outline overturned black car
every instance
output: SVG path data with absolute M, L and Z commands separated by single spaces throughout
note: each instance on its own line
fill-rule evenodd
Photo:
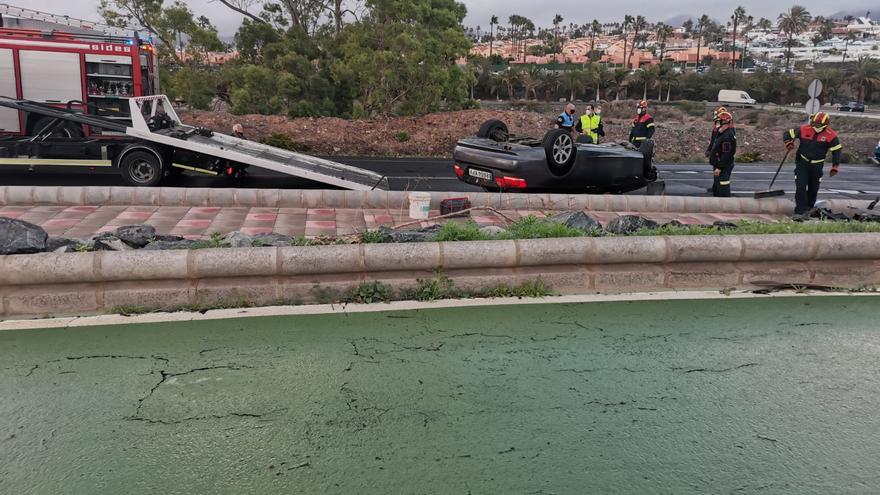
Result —
M 653 164 L 654 141 L 645 139 L 638 148 L 628 143 L 589 144 L 585 135 L 576 140 L 569 131 L 556 128 L 547 132 L 542 140 L 509 135 L 507 126 L 499 120 L 490 120 L 483 123 L 476 137 L 462 139 L 457 142 L 453 154 L 455 172 L 459 180 L 494 191 L 622 193 L 648 187 L 648 194 L 662 194 L 664 187 Z

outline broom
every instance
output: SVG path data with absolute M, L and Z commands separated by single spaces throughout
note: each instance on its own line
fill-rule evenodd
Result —
M 787 150 L 767 190 L 763 191 L 759 191 L 754 193 L 754 198 L 757 199 L 767 198 L 780 196 L 784 196 L 785 194 L 784 190 L 772 190 L 775 182 L 786 160 L 790 153 L 790 150 Z

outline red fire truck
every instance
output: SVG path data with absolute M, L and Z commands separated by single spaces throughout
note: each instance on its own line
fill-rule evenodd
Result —
M 140 37 L 137 32 L 123 32 L 68 18 L 0 4 L 0 96 L 62 106 L 98 116 L 125 121 L 130 120 L 128 98 L 156 94 L 158 90 L 158 74 L 157 57 L 152 43 Z M 3 108 L 0 112 L 0 135 L 32 135 L 49 123 L 47 117 Z M 108 135 L 109 131 L 67 123 L 57 131 L 73 138 L 103 134 Z

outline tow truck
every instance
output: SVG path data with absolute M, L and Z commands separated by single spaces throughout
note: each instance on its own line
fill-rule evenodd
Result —
M 70 165 L 90 167 L 111 167 L 117 169 L 126 185 L 145 187 L 159 186 L 165 178 L 187 170 L 212 175 L 239 176 L 252 166 L 306 179 L 345 189 L 358 190 L 388 189 L 388 178 L 374 172 L 295 152 L 184 124 L 165 95 L 128 98 L 130 122 L 86 113 L 72 102 L 61 108 L 49 104 L 0 96 L 0 106 L 27 114 L 40 115 L 47 123 L 30 136 L 0 136 L 0 165 L 20 165 L 32 168 L 39 165 Z M 61 129 L 85 126 L 103 131 L 89 136 L 57 132 Z

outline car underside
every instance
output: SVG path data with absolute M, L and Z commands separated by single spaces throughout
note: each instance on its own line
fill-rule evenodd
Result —
M 579 142 L 570 132 L 560 129 L 550 130 L 542 140 L 526 137 L 510 136 L 505 125 L 495 119 L 483 124 L 477 137 L 461 139 L 457 143 L 453 153 L 455 173 L 460 180 L 493 191 L 566 192 L 623 193 L 647 187 L 655 193 L 663 188 L 653 164 L 653 141 L 645 140 L 639 149 L 629 143 L 590 144 L 581 137 Z

